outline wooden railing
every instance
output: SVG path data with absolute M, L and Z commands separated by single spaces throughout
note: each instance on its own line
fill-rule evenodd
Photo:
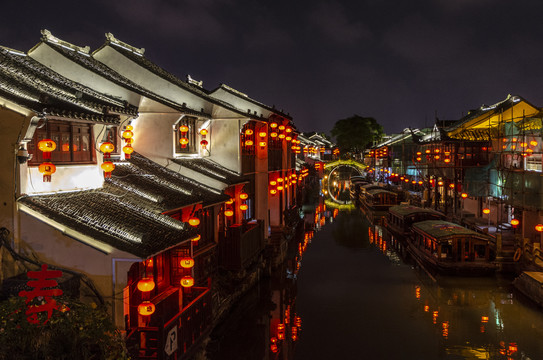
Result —
M 208 328 L 212 320 L 211 291 L 207 288 L 192 287 L 191 289 L 194 299 L 185 306 L 176 315 L 169 319 L 161 318 L 161 325 L 154 327 L 140 327 L 132 329 L 128 334 L 126 338 L 126 342 L 133 359 L 149 359 L 166 360 L 177 359 L 190 350 L 192 346 L 196 343 Z

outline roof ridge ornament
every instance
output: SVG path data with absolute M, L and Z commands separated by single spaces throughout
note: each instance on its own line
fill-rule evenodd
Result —
M 88 56 L 90 51 L 90 47 L 89 46 L 81 47 L 60 39 L 52 35 L 51 31 L 47 30 L 48 29 L 44 29 L 40 31 L 43 36 L 43 40 L 50 42 L 55 43 L 66 48 L 70 50 L 79 52 L 84 54 Z
M 145 48 L 137 48 L 124 42 L 117 39 L 112 33 L 109 32 L 105 34 L 107 41 L 108 41 L 113 44 L 119 46 L 136 54 L 136 55 L 143 56 L 145 51 Z
M 195 85 L 201 88 L 203 87 L 203 82 L 202 80 L 198 81 L 194 79 L 189 75 L 191 74 L 187 74 L 187 82 L 190 84 Z

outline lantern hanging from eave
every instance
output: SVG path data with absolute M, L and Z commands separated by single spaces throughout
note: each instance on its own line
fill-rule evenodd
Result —
M 102 163 L 101 167 L 104 172 L 104 178 L 110 178 L 111 176 L 111 172 L 115 169 L 115 165 L 110 161 L 106 161 Z
M 189 127 L 185 124 L 184 124 L 179 127 L 179 130 L 181 134 L 179 142 L 180 142 L 181 148 L 186 148 L 189 142 L 187 135 L 189 130 Z
M 38 144 L 38 149 L 42 151 L 42 158 L 45 160 L 51 160 L 51 152 L 56 149 L 56 144 L 53 140 L 49 139 L 42 139 Z M 49 161 L 45 161 L 38 167 L 38 171 L 43 174 L 43 182 L 51 182 L 51 175 L 56 172 L 56 166 Z
M 234 211 L 229 209 L 228 209 L 224 211 L 225 216 L 230 217 L 232 217 L 234 215 Z
M 194 216 L 193 216 L 191 217 L 190 217 L 188 221 L 190 226 L 197 227 L 200 223 L 200 219 L 198 217 Z
M 209 144 L 207 140 L 204 139 L 200 141 L 201 148 L 204 150 L 206 150 L 208 145 Z
M 138 290 L 139 290 L 142 292 L 148 292 L 152 291 L 155 287 L 155 283 L 154 282 L 151 278 L 145 277 L 138 281 L 137 286 Z
M 249 195 L 248 197 L 248 194 L 244 193 L 240 193 L 239 195 L 240 199 L 244 200 L 248 199 Z
M 51 175 L 56 172 L 56 166 L 53 164 L 49 162 L 45 162 L 41 164 L 40 164 L 38 168 L 38 171 L 43 174 L 43 182 L 51 182 Z
M 131 125 L 127 125 L 124 132 L 123 132 L 122 136 L 125 142 L 126 146 L 123 147 L 123 151 L 125 155 L 125 159 L 130 159 L 131 154 L 134 151 L 132 147 L 133 139 L 133 135 L 134 135 L 132 131 L 133 130 L 133 126 Z
M 143 316 L 148 316 L 152 315 L 155 311 L 156 308 L 154 304 L 149 301 L 143 301 L 138 307 L 138 313 Z
M 189 269 L 193 267 L 195 263 L 193 258 L 187 257 L 182 257 L 180 261 L 180 265 L 182 268 Z
M 511 220 L 511 224 L 515 229 L 520 223 L 521 222 L 517 219 L 513 219 Z
M 262 132 L 258 132 L 260 133 L 258 134 L 260 138 L 265 138 L 267 135 L 268 134 L 264 131 L 260 131 Z
M 278 127 L 278 124 L 276 122 L 272 122 L 271 124 L 270 122 L 270 128 L 274 129 Z
M 241 204 L 239 208 L 240 208 L 240 210 L 244 211 L 248 210 L 248 205 L 246 204 Z
M 193 286 L 194 284 L 194 278 L 191 276 L 187 275 L 187 276 L 182 277 L 180 281 L 181 286 L 185 288 L 189 288 Z

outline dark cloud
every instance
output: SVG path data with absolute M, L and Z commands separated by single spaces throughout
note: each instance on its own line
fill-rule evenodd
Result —
M 336 120 L 356 114 L 375 117 L 389 133 L 399 131 L 408 126 L 419 127 L 432 124 L 435 117 L 454 119 L 473 108 L 503 100 L 509 93 L 521 95 L 536 105 L 543 105 L 543 93 L 539 80 L 543 75 L 543 50 L 540 45 L 543 31 L 535 17 L 543 10 L 543 3 L 532 0 L 520 0 L 513 3 L 502 0 L 448 0 L 385 1 L 372 0 L 350 1 L 286 1 L 262 2 L 246 0 L 188 0 L 182 1 L 98 0 L 82 2 L 8 2 L 3 5 L 3 21 L 0 25 L 0 45 L 26 51 L 40 40 L 40 29 L 47 28 L 60 38 L 79 45 L 89 45 L 94 50 L 104 42 L 104 33 L 111 32 L 119 39 L 137 47 L 144 47 L 148 58 L 182 78 L 187 74 L 204 81 L 204 86 L 210 90 L 224 82 L 264 103 L 277 106 L 293 116 L 298 127 L 305 131 L 329 131 Z

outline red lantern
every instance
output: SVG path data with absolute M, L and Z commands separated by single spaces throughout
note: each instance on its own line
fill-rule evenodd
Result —
M 38 147 L 43 153 L 42 157 L 45 161 L 45 159 L 50 159 L 51 157 L 51 152 L 55 150 L 56 148 L 56 144 L 53 140 L 49 139 L 44 139 L 39 142 L 38 143 Z
M 251 129 L 246 129 L 245 131 L 245 135 L 248 136 L 252 135 L 253 134 L 253 130 Z
M 155 284 L 153 280 L 151 278 L 145 277 L 144 278 L 138 281 L 137 286 L 138 290 L 139 290 L 142 292 L 147 292 L 151 291 L 155 288 Z
M 193 277 L 187 275 L 187 276 L 182 277 L 180 281 L 181 286 L 186 287 L 184 288 L 189 288 L 193 286 L 194 284 L 194 278 L 191 278 Z
M 186 147 L 189 142 L 190 141 L 186 138 L 184 137 L 179 140 L 179 141 L 181 145 L 182 148 L 186 148 Z
M 263 131 L 261 132 L 259 132 L 259 136 L 262 137 L 262 138 L 267 136 L 267 133 Z
M 202 129 L 200 132 L 201 135 L 205 137 L 208 133 L 208 130 L 206 129 Z
M 461 193 L 461 197 L 464 199 L 468 197 L 468 194 L 466 193 Z
M 272 129 L 277 128 L 278 124 L 274 122 L 273 122 L 269 124 L 271 125 L 270 126 Z
M 232 217 L 234 214 L 233 210 L 225 210 L 224 212 L 225 216 L 230 217 Z
M 196 227 L 200 224 L 200 219 L 196 217 L 190 217 L 188 221 L 191 226 Z
M 517 219 L 512 219 L 511 221 L 511 225 L 515 228 L 519 225 L 520 221 Z
M 185 257 L 180 260 L 180 264 L 182 268 L 189 269 L 193 267 L 195 262 L 193 261 L 195 260 L 189 257 Z
M 205 140 L 201 140 L 200 142 L 200 146 L 201 144 L 202 149 L 206 149 L 208 145 L 209 144 L 207 140 L 203 139 Z
M 138 313 L 143 316 L 148 316 L 152 315 L 155 311 L 156 308 L 154 304 L 149 301 L 143 301 L 138 307 Z
M 490 213 L 490 209 L 489 208 L 485 208 L 481 211 L 485 214 L 489 214 Z
M 248 209 L 248 205 L 244 204 L 241 204 L 239 208 L 241 209 L 239 210 L 246 211 Z
M 273 138 L 276 138 L 278 136 L 277 132 L 273 132 L 271 134 L 270 132 L 270 136 Z
M 43 182 L 50 182 L 51 180 L 51 175 L 56 172 L 56 166 L 53 164 L 49 162 L 45 162 L 41 164 L 40 163 L 38 170 L 39 172 L 43 174 Z
M 537 224 L 535 227 L 536 231 L 541 232 L 543 232 L 543 224 Z
M 189 131 L 189 127 L 185 125 L 181 125 L 179 129 L 182 133 L 187 133 Z
M 110 158 L 110 153 L 114 151 L 114 144 L 110 142 L 105 142 L 100 145 L 100 150 L 103 154 L 104 152 L 104 158 Z
M 239 195 L 240 199 L 245 200 L 248 198 L 248 194 L 244 193 L 240 193 Z
M 106 178 L 110 178 L 111 176 L 111 172 L 115 169 L 115 165 L 111 162 L 110 161 L 106 161 L 102 163 L 101 167 L 104 172 L 104 177 Z

